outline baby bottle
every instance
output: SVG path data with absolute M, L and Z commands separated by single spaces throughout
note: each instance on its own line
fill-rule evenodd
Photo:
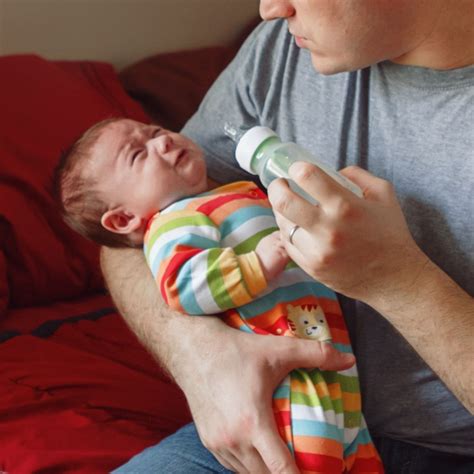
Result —
M 275 178 L 285 178 L 288 182 L 291 189 L 313 204 L 317 204 L 316 200 L 299 187 L 289 176 L 288 171 L 291 164 L 297 161 L 309 162 L 317 166 L 339 183 L 360 197 L 362 197 L 362 192 L 359 187 L 305 150 L 295 143 L 291 142 L 283 143 L 275 132 L 269 128 L 262 126 L 255 126 L 243 132 L 227 122 L 224 127 L 225 133 L 237 143 L 235 155 L 240 166 L 250 174 L 258 175 L 263 185 L 267 187 Z

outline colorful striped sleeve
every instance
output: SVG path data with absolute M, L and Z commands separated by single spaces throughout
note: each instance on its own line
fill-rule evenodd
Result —
M 230 247 L 220 248 L 221 235 L 219 227 L 206 215 L 200 212 L 191 210 L 181 210 L 155 216 L 151 222 L 145 236 L 145 253 L 146 259 L 165 302 L 174 309 L 189 314 L 214 314 L 249 303 L 266 288 L 267 284 L 258 257 L 254 251 L 239 255 Z

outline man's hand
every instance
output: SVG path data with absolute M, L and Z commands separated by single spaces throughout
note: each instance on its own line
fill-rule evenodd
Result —
M 260 261 L 264 275 L 268 283 L 270 281 L 283 271 L 290 259 L 280 235 L 280 231 L 276 231 L 261 239 L 257 245 L 255 251 Z
M 355 360 L 353 355 L 340 353 L 328 344 L 287 337 L 250 335 L 228 327 L 213 318 L 193 318 L 196 323 L 196 331 L 201 332 L 203 322 L 207 327 L 206 333 L 201 333 L 199 343 L 194 339 L 196 332 L 188 335 L 189 354 L 184 355 L 181 350 L 179 373 L 175 377 L 185 393 L 202 442 L 216 457 L 223 466 L 236 472 L 255 474 L 266 473 L 295 474 L 299 472 L 287 447 L 278 433 L 272 409 L 272 395 L 274 390 L 292 369 L 300 367 L 319 367 L 329 370 L 340 370 L 351 367 Z
M 269 186 L 269 196 L 290 257 L 308 273 L 334 290 L 369 304 L 387 319 L 406 339 L 470 412 L 474 414 L 474 353 L 472 339 L 474 328 L 474 299 L 422 252 L 412 237 L 391 184 L 357 167 L 350 167 L 340 171 L 363 190 L 364 199 L 359 198 L 341 186 L 313 164 L 299 162 L 290 167 L 290 176 L 302 188 L 319 202 L 320 206 L 313 206 L 291 191 L 284 180 L 276 180 Z M 299 227 L 293 235 L 292 244 L 288 242 L 288 234 L 296 223 Z
M 237 472 L 256 474 L 269 473 L 293 474 L 298 472 L 289 450 L 278 434 L 272 410 L 272 395 L 275 388 L 292 369 L 300 367 L 318 367 L 329 370 L 341 370 L 354 365 L 354 356 L 338 352 L 328 344 L 296 338 L 247 334 L 227 326 L 218 318 L 185 316 L 168 308 L 160 296 L 141 251 L 133 249 L 103 249 L 101 263 L 109 289 L 119 310 L 130 327 L 154 356 L 173 377 L 185 393 L 202 440 L 224 466 Z
M 341 186 L 316 166 L 299 161 L 290 168 L 290 175 L 295 182 L 319 202 L 319 206 L 312 205 L 291 191 L 284 180 L 274 181 L 269 188 L 269 197 L 286 243 L 286 248 L 291 258 L 308 273 L 334 290 L 373 305 L 381 298 L 391 298 L 411 285 L 428 260 L 413 240 L 391 184 L 357 167 L 346 168 L 342 173 L 358 185 L 364 192 L 364 199 L 360 198 Z M 291 245 L 288 241 L 288 235 L 294 224 L 300 226 L 294 234 Z

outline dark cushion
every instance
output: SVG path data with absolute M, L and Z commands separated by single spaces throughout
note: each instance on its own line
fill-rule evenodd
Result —
M 0 178 L 0 311 L 8 293 L 10 307 L 37 305 L 74 297 L 96 291 L 103 286 L 98 263 L 98 247 L 71 231 L 62 221 L 52 196 L 52 175 L 61 152 L 72 144 L 86 129 L 99 120 L 114 116 L 124 116 L 146 121 L 150 120 L 139 105 L 125 93 L 112 66 L 105 63 L 93 62 L 52 62 L 33 55 L 15 55 L 0 58 Z
M 255 18 L 245 26 L 235 42 L 227 46 L 220 46 L 157 54 L 146 58 L 124 69 L 120 74 L 120 78 L 127 92 L 141 103 L 154 122 L 173 130 L 180 130 L 185 123 L 197 109 L 206 92 L 217 77 L 236 54 L 241 44 L 260 21 L 260 18 Z

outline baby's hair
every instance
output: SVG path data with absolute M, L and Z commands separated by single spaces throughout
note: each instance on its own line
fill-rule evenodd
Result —
M 114 233 L 104 228 L 101 223 L 101 217 L 108 210 L 108 206 L 96 188 L 97 182 L 94 178 L 83 173 L 87 163 L 91 158 L 91 152 L 105 127 L 115 122 L 122 120 L 122 118 L 108 118 L 97 123 L 91 127 L 68 149 L 63 152 L 54 173 L 53 182 L 55 196 L 60 208 L 64 220 L 70 227 L 83 236 L 101 245 L 112 247 L 130 247 L 134 246 L 127 235 Z

